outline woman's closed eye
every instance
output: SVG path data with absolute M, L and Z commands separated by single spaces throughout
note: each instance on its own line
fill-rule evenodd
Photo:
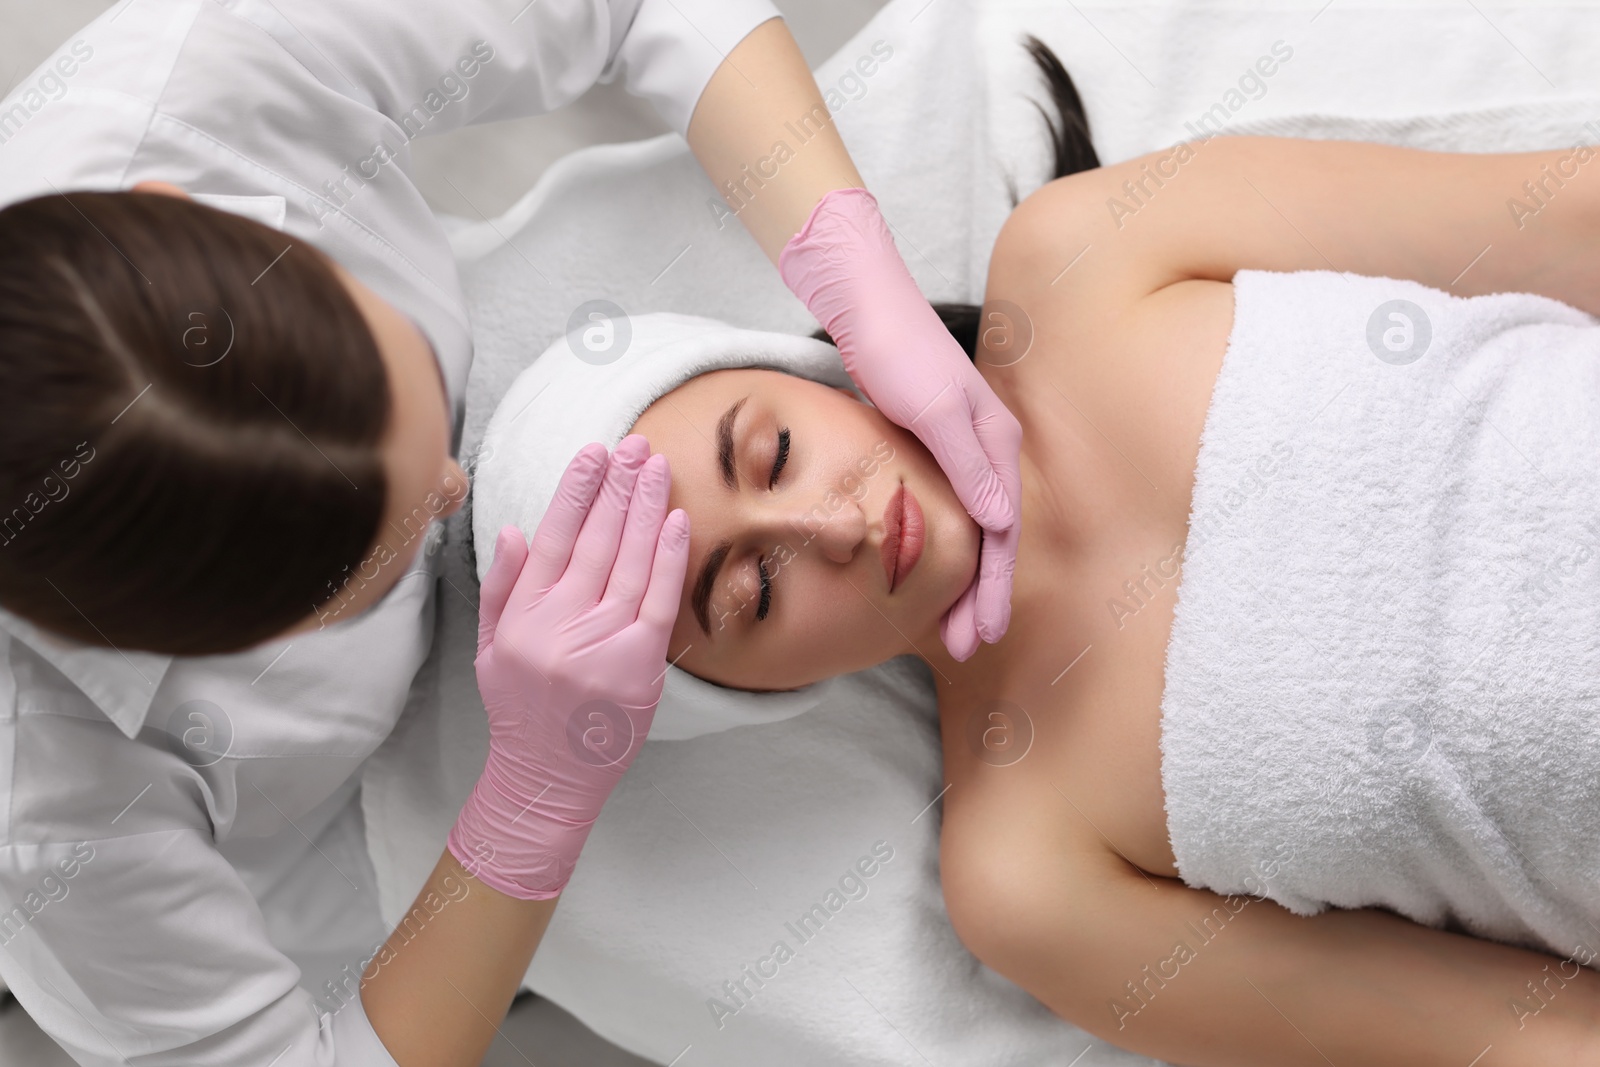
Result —
M 765 557 L 758 557 L 757 568 L 760 591 L 757 610 L 755 616 L 758 621 L 765 619 L 770 609 L 772 594 L 772 584 Z M 786 428 L 780 428 L 778 432 L 778 441 L 776 455 L 769 479 L 768 488 L 774 488 L 788 459 L 790 448 L 790 431 Z
M 757 566 L 760 589 L 758 605 L 755 617 L 758 621 L 762 620 L 767 616 L 771 602 L 771 577 L 767 571 L 765 557 L 758 557 Z
M 790 447 L 790 431 L 786 428 L 780 428 L 778 432 L 778 445 L 775 461 L 769 479 L 768 485 L 769 489 L 774 487 L 788 459 Z

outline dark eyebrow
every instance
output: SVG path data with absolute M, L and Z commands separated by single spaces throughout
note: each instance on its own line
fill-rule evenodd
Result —
M 734 446 L 733 439 L 733 430 L 738 414 L 749 398 L 747 394 L 730 405 L 719 419 L 716 429 L 717 460 L 723 481 L 728 489 L 737 489 L 737 482 L 733 457 Z
M 693 609 L 698 622 L 704 632 L 710 637 L 708 614 L 709 599 L 716 577 L 732 546 L 732 541 L 724 539 L 709 551 L 695 583 L 691 599 Z

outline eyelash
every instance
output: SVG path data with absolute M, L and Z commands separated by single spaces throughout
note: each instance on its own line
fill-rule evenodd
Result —
M 762 596 L 755 606 L 755 621 L 761 622 L 773 605 L 773 575 L 766 573 L 766 558 L 756 558 L 755 563 L 755 572 L 762 585 Z M 778 457 L 773 462 L 773 474 L 765 480 L 768 490 L 778 483 L 778 476 L 784 472 L 784 466 L 789 460 L 789 427 L 778 427 Z
M 764 558 L 759 558 L 757 563 L 760 588 L 760 595 L 755 619 L 763 621 L 769 612 L 771 601 L 771 578 L 766 569 L 766 562 Z M 777 456 L 769 480 L 769 489 L 775 485 L 788 459 L 790 448 L 790 431 L 786 428 L 779 428 Z
M 764 558 L 758 558 L 758 573 L 760 585 L 760 594 L 757 611 L 755 617 L 759 621 L 764 619 L 768 613 L 771 601 L 771 580 L 766 568 L 766 562 Z
M 772 488 L 775 484 L 788 459 L 790 447 L 790 431 L 786 428 L 780 428 L 778 434 L 778 445 L 777 456 L 769 480 L 768 489 Z

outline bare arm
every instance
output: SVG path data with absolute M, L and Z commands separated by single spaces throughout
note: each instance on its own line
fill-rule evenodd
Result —
M 836 188 L 865 187 L 839 136 L 808 66 L 783 19 L 770 19 L 748 34 L 720 65 L 700 97 L 686 134 L 691 149 L 726 201 L 774 264 L 787 241 L 800 229 L 821 197 Z M 781 141 L 790 157 L 780 162 L 774 149 Z M 802 144 L 794 130 L 807 136 Z
M 507 896 L 478 881 L 446 850 L 407 914 L 362 975 L 361 1001 L 375 1032 L 400 1067 L 478 1067 L 525 974 L 559 899 L 523 900 Z
M 1307 919 L 1266 900 L 1245 896 L 1226 898 L 1145 874 L 1099 844 L 1070 849 L 1057 846 L 1019 853 L 1014 849 L 977 864 L 946 856 L 946 897 L 956 929 L 983 962 L 1031 992 L 1056 1014 L 1125 1049 L 1196 1067 L 1327 1067 L 1328 1063 L 1402 1067 L 1563 1067 L 1596 1062 L 1600 1007 L 1600 975 L 1573 962 L 1420 926 L 1380 909 L 1334 910 Z
M 1464 296 L 1503 291 L 1533 291 L 1600 314 L 1600 149 L 1586 148 L 1511 154 L 1442 153 L 1361 143 L 1253 137 L 1216 137 L 1211 141 L 1170 149 L 1054 181 L 1028 199 L 1013 216 L 1015 226 L 1052 225 L 1074 235 L 1054 271 L 1088 245 L 1069 285 L 1085 300 L 1123 304 L 1188 278 L 1229 281 L 1239 269 L 1278 270 L 1324 269 L 1411 279 Z

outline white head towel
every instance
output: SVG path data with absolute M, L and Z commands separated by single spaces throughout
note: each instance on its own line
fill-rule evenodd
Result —
M 595 440 L 613 449 L 653 401 L 699 374 L 724 368 L 765 367 L 832 385 L 852 387 L 836 348 L 810 337 L 740 329 L 710 318 L 670 313 L 655 313 L 631 317 L 600 310 L 588 319 L 574 315 L 574 325 L 520 374 L 500 402 L 485 431 L 472 486 L 472 526 L 479 581 L 488 571 L 498 530 L 513 523 L 531 538 L 567 465 L 582 447 Z M 822 700 L 827 681 L 784 692 L 756 693 L 717 686 L 669 665 L 662 695 L 648 738 L 652 740 L 684 739 L 748 724 L 776 722 L 812 709 Z

